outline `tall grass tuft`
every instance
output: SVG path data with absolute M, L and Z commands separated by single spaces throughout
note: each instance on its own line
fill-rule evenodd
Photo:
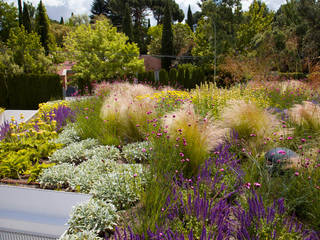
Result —
M 308 101 L 305 101 L 301 104 L 297 104 L 292 107 L 288 112 L 290 117 L 290 120 L 294 123 L 301 126 L 302 127 L 310 130 L 319 131 L 320 129 L 320 106 Z
M 163 127 L 167 130 L 173 145 L 177 144 L 183 152 L 181 158 L 187 161 L 187 167 L 185 170 L 187 175 L 194 175 L 197 171 L 200 165 L 206 160 L 209 155 L 210 151 L 214 151 L 216 147 L 224 141 L 224 137 L 227 131 L 226 129 L 215 126 L 211 120 L 207 118 L 202 118 L 196 114 L 192 104 L 186 103 L 180 109 L 175 112 L 168 114 L 166 118 L 163 119 Z
M 256 104 L 249 102 L 248 103 L 242 100 L 236 101 L 230 101 L 227 105 L 227 107 L 223 110 L 221 119 L 221 126 L 228 128 L 234 129 L 237 133 L 239 138 L 247 141 L 251 139 L 254 141 L 256 145 L 260 145 L 264 143 L 264 138 L 271 136 L 273 132 L 279 128 L 280 124 L 279 120 L 275 116 L 260 108 Z
M 138 96 L 149 94 L 151 94 L 155 91 L 150 87 L 140 84 L 118 83 L 111 86 L 110 95 L 106 97 L 102 105 L 100 117 L 103 119 L 106 124 L 113 127 L 116 131 L 116 135 L 120 137 L 121 141 L 126 143 L 130 142 L 141 141 L 148 131 L 149 126 L 148 121 L 156 117 L 153 101 L 147 98 L 145 99 L 137 99 Z

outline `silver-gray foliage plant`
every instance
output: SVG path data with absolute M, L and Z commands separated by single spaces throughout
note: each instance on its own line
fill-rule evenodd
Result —
M 124 159 L 126 159 L 127 162 L 132 163 L 147 163 L 151 156 L 150 146 L 151 147 L 150 143 L 146 141 L 144 142 L 140 142 L 128 144 L 123 147 L 122 151 L 122 155 Z
M 119 217 L 116 211 L 117 211 L 116 207 L 112 203 L 107 203 L 101 200 L 92 199 L 88 202 L 82 203 L 74 207 L 72 211 L 71 216 L 68 222 L 69 228 L 68 233 L 76 233 L 86 231 L 90 231 L 94 233 L 98 234 L 103 231 L 113 230 Z

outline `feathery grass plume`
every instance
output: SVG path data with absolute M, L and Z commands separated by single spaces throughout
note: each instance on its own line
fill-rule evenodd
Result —
M 105 99 L 101 109 L 100 117 L 105 121 L 107 125 L 112 126 L 116 129 L 117 135 L 121 136 L 121 139 L 126 142 L 131 142 L 138 141 L 142 140 L 147 129 L 149 125 L 147 120 L 155 118 L 154 103 L 153 101 L 147 98 L 145 99 L 137 99 L 138 96 L 149 94 L 151 94 L 155 91 L 152 88 L 145 85 L 139 84 L 121 83 L 117 83 L 119 84 L 114 84 L 112 92 L 109 96 Z
M 308 101 L 305 101 L 301 104 L 297 104 L 295 105 L 288 111 L 290 119 L 296 124 L 312 130 L 319 130 L 320 128 L 320 106 Z
M 226 134 L 227 130 L 213 125 L 212 121 L 207 118 L 202 118 L 196 114 L 192 104 L 186 103 L 178 110 L 170 114 L 165 118 L 163 118 L 163 125 L 165 129 L 167 129 L 169 135 L 173 141 L 180 144 L 184 146 L 184 151 L 185 157 L 190 159 L 189 163 L 192 171 L 196 172 L 198 168 L 205 160 L 208 156 L 209 152 L 214 150 L 219 144 L 223 143 L 225 134 Z M 180 139 L 182 142 L 180 143 Z
M 279 120 L 275 116 L 260 108 L 256 104 L 242 100 L 234 100 L 228 102 L 227 107 L 223 110 L 222 115 L 222 119 L 221 123 L 220 123 L 222 127 L 234 129 L 237 132 L 240 139 L 248 140 L 251 138 L 257 145 L 262 144 L 264 137 L 268 137 L 272 135 L 273 132 L 279 128 L 280 124 Z

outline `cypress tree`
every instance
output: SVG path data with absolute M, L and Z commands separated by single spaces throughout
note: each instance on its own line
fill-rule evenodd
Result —
M 23 24 L 25 28 L 25 29 L 29 34 L 32 30 L 31 23 L 28 7 L 26 3 L 24 1 L 23 12 Z
M 177 82 L 177 70 L 175 68 L 171 68 L 173 69 L 170 69 L 169 76 L 169 81 L 171 85 L 171 86 L 175 86 Z
M 187 23 L 193 32 L 193 16 L 190 5 L 189 5 L 188 9 L 187 18 Z
M 162 55 L 169 55 L 169 56 L 173 55 L 173 35 L 171 22 L 172 22 L 171 14 L 170 9 L 169 2 L 167 1 L 165 8 L 164 14 L 163 27 L 162 35 L 161 52 Z M 162 68 L 167 69 L 168 71 L 171 65 L 171 58 L 169 57 L 162 57 L 162 62 L 161 60 Z
M 123 32 L 129 37 L 129 42 L 132 42 L 133 40 L 133 31 L 132 20 L 130 10 L 128 3 L 126 3 L 125 6 L 125 13 L 122 24 L 123 28 Z
M 61 24 L 63 25 L 64 23 L 64 18 L 62 17 L 61 16 L 60 23 Z
M 38 4 L 36 20 L 36 25 L 37 33 L 39 34 L 41 43 L 44 48 L 46 52 L 46 55 L 48 55 L 49 51 L 48 42 L 49 44 L 49 20 L 46 11 L 45 7 L 42 2 L 42 0 L 40 0 L 39 4 Z
M 20 27 L 23 23 L 23 18 L 22 5 L 21 0 L 18 0 L 18 13 L 19 25 Z
M 184 88 L 191 89 L 191 83 L 190 83 L 191 81 L 189 68 L 186 68 L 185 72 L 185 76 L 183 84 Z
M 148 30 L 151 26 L 151 23 L 149 18 L 148 21 L 147 29 L 148 27 Z
M 177 83 L 179 86 L 184 86 L 185 73 L 183 68 L 179 68 L 178 70 Z

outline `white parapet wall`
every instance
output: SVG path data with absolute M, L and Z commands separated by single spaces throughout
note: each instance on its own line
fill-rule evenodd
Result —
M 4 123 L 6 121 L 11 121 L 11 118 L 14 117 L 15 121 L 19 122 L 17 123 L 23 122 L 21 121 L 27 122 L 31 119 L 37 114 L 38 110 L 6 110 L 1 114 L 0 115 L 0 125 Z M 21 114 L 25 117 L 22 119 L 20 118 Z
M 0 240 L 5 239 L 7 235 L 11 237 L 7 239 L 57 239 L 68 229 L 67 222 L 73 206 L 90 200 L 91 196 L 92 195 L 67 192 L 46 190 L 31 188 L 10 186 L 6 185 L 0 185 Z

